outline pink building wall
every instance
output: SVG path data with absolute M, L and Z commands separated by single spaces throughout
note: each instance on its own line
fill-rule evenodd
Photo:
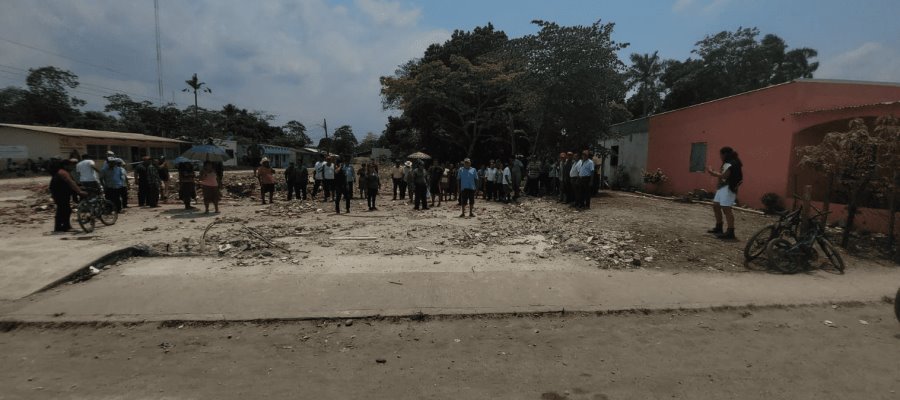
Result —
M 744 164 L 745 180 L 739 191 L 739 202 L 755 208 L 762 208 L 760 199 L 766 192 L 775 192 L 788 199 L 793 194 L 796 160 L 794 148 L 802 143 L 795 141 L 795 134 L 808 128 L 857 116 L 900 115 L 900 105 L 873 106 L 843 111 L 825 111 L 792 115 L 800 111 L 822 110 L 900 100 L 900 84 L 876 84 L 852 82 L 810 80 L 787 83 L 652 116 L 649 123 L 649 136 L 647 170 L 661 168 L 670 180 L 658 188 L 659 192 L 682 194 L 701 188 L 713 192 L 716 188 L 716 179 L 703 172 L 690 172 L 691 143 L 705 142 L 707 146 L 706 164 L 717 169 L 721 164 L 718 153 L 721 147 L 730 146 L 738 152 Z

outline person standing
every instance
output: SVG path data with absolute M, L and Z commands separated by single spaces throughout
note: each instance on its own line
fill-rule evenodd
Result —
M 219 213 L 220 189 L 220 182 L 212 162 L 208 161 L 205 162 L 201 171 L 199 182 L 202 190 L 205 209 L 205 213 L 209 214 L 209 205 L 213 204 L 215 208 L 215 213 Z
M 496 169 L 494 160 L 491 160 L 487 168 L 485 169 L 484 174 L 485 187 L 483 197 L 484 200 L 493 201 L 495 198 L 495 191 L 496 175 L 497 169 Z
M 340 206 L 342 198 L 344 199 L 346 213 L 350 213 L 350 200 L 348 192 L 348 185 L 346 171 L 338 158 L 332 166 L 332 184 L 331 188 L 335 205 L 336 214 L 340 214 Z
M 88 193 L 92 196 L 98 195 L 100 193 L 101 189 L 99 181 L 99 170 L 89 154 L 82 155 L 82 160 L 76 164 L 75 169 L 78 175 L 78 184 Z
M 404 173 L 400 163 L 396 162 L 394 166 L 391 170 L 392 184 L 393 200 L 398 200 L 398 190 L 399 188 L 400 197 L 401 201 L 404 197 L 404 193 L 403 177 Z
M 163 203 L 167 203 L 168 191 L 168 183 L 170 179 L 170 176 L 165 157 L 161 156 L 158 160 L 158 171 L 160 182 L 160 198 Z
M 593 192 L 592 182 L 595 175 L 595 165 L 588 150 L 584 150 L 581 154 L 581 159 L 579 167 L 579 180 L 581 188 L 581 201 L 577 208 L 586 209 L 590 209 L 590 203 Z
M 343 164 L 343 169 L 346 177 L 347 183 L 347 190 L 345 194 L 348 199 L 352 200 L 354 195 L 356 179 L 357 178 L 355 170 L 352 163 L 352 158 L 351 160 Z
M 336 189 L 335 188 L 335 178 L 337 170 L 336 171 L 336 166 L 331 157 L 329 157 L 323 165 L 324 198 L 323 202 L 327 202 L 329 198 L 333 198 L 333 193 Z
M 381 182 L 377 166 L 373 161 L 366 170 L 365 177 L 366 193 L 367 203 L 370 211 L 377 211 L 376 199 L 381 186 Z
M 441 190 L 440 183 L 444 173 L 444 169 L 441 167 L 439 162 L 435 161 L 429 171 L 429 188 L 431 200 L 431 207 L 435 207 L 435 199 L 437 196 L 438 202 L 438 206 L 440 206 L 442 202 L 441 199 Z
M 457 178 L 460 167 L 452 163 L 448 165 L 447 172 L 446 174 L 448 183 L 446 188 L 445 193 L 448 197 L 448 201 L 459 200 L 458 195 L 460 191 Z M 477 176 L 477 169 L 476 174 Z
M 501 187 L 500 200 L 507 204 L 512 201 L 513 188 L 512 184 L 513 180 L 511 169 L 507 164 L 500 163 L 500 173 L 500 183 Z
M 134 168 L 133 172 L 135 181 L 137 185 L 137 194 L 139 207 L 143 207 L 147 205 L 148 177 L 148 166 L 150 163 L 148 156 L 144 156 L 141 163 L 137 164 Z
M 71 230 L 71 202 L 72 194 L 76 193 L 82 196 L 86 196 L 88 194 L 80 188 L 71 177 L 70 171 L 78 161 L 74 159 L 60 161 L 59 166 L 53 165 L 50 169 L 57 169 L 52 172 L 51 181 L 49 187 L 52 198 L 55 204 L 55 209 L 54 232 L 67 232 Z
M 147 182 L 146 203 L 149 208 L 159 208 L 160 190 L 160 184 L 161 184 L 158 166 L 158 161 L 152 158 L 147 166 Z
M 107 161 L 108 165 L 104 165 L 105 169 L 105 177 L 104 181 L 105 193 L 105 198 L 112 203 L 117 213 L 122 213 L 122 191 L 127 190 L 127 175 L 123 168 L 121 167 L 122 163 L 120 159 L 114 159 Z
M 456 180 L 460 189 L 459 195 L 461 211 L 460 218 L 465 217 L 465 208 L 468 203 L 469 206 L 469 218 L 474 217 L 473 208 L 474 210 L 475 196 L 477 185 L 477 171 L 471 165 L 471 160 L 466 158 L 463 163 L 463 167 L 458 170 Z
M 549 182 L 548 187 L 548 194 L 556 195 L 558 193 L 559 183 L 559 160 L 550 166 L 548 173 L 548 178 Z
M 297 167 L 292 160 L 284 172 L 286 189 L 287 193 L 287 201 L 291 201 L 293 199 L 295 191 L 297 192 L 297 199 L 300 199 L 299 188 L 297 182 Z
M 413 173 L 414 169 L 413 169 L 411 161 L 406 161 L 404 165 L 404 173 L 405 191 L 408 198 L 410 202 L 414 202 L 414 191 L 415 187 Z
M 526 191 L 527 195 L 533 197 L 537 197 L 539 193 L 539 182 L 541 170 L 541 164 L 537 157 L 532 156 L 530 159 L 526 169 L 527 171 L 527 176 Z
M 319 190 L 323 187 L 323 183 L 324 161 L 319 159 L 314 165 L 314 185 L 312 193 L 312 198 L 315 199 L 318 194 Z
M 521 161 L 518 157 L 513 157 L 511 161 L 509 166 L 511 170 L 512 184 L 513 196 L 513 200 L 518 200 L 521 191 L 520 188 L 523 179 L 524 167 Z
M 370 164 L 362 163 L 360 169 L 357 173 L 358 177 L 357 182 L 358 189 L 360 193 L 360 198 L 367 198 L 367 173 L 369 168 L 376 165 L 373 160 Z
M 736 203 L 737 191 L 743 180 L 742 163 L 736 151 L 730 147 L 724 147 L 720 149 L 720 155 L 722 162 L 722 168 L 718 171 L 714 170 L 710 165 L 707 169 L 708 173 L 718 179 L 718 187 L 713 202 L 713 208 L 716 224 L 714 228 L 708 232 L 716 235 L 719 239 L 726 240 L 736 240 L 734 222 L 733 207 Z M 723 213 L 727 224 L 727 230 L 723 232 Z
M 427 187 L 428 181 L 428 173 L 424 166 L 424 162 L 419 160 L 416 167 L 411 174 L 414 186 L 415 193 L 414 200 L 414 209 L 419 210 L 421 205 L 421 210 L 428 210 L 428 199 L 426 198 L 428 189 Z
M 274 175 L 274 170 L 270 166 L 269 158 L 263 157 L 260 165 L 256 170 L 256 176 L 259 182 L 261 189 L 261 197 L 263 206 L 266 204 L 266 194 L 269 194 L 269 203 L 274 203 L 275 180 Z
M 305 165 L 301 165 L 297 167 L 295 174 L 295 181 L 296 187 L 298 191 L 296 193 L 297 199 L 301 199 L 302 194 L 302 200 L 307 200 L 307 190 L 309 177 L 309 173 L 308 169 Z
M 176 167 L 178 171 L 179 187 L 179 198 L 183 203 L 186 210 L 192 209 L 191 202 L 192 200 L 196 199 L 196 188 L 195 183 L 196 175 L 193 164 L 189 160 L 178 164 Z

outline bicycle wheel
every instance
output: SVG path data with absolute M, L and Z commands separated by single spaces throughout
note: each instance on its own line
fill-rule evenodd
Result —
M 820 237 L 817 241 L 820 247 L 823 251 L 830 262 L 839 272 L 839 273 L 843 274 L 845 267 L 845 265 L 839 253 L 835 247 L 826 238 Z
M 770 241 L 766 248 L 766 255 L 768 262 L 770 268 L 777 271 L 787 274 L 792 274 L 798 272 L 799 266 L 792 259 L 790 256 L 790 250 L 794 247 L 792 243 L 782 238 L 780 238 Z
M 99 218 L 103 224 L 108 226 L 116 223 L 118 216 L 118 214 L 112 202 L 108 200 L 104 200 L 100 203 Z
M 95 227 L 95 219 L 93 213 L 92 207 L 84 201 L 79 203 L 77 207 L 76 216 L 77 222 L 84 232 L 89 233 L 93 232 Z
M 756 232 L 746 244 L 744 250 L 744 256 L 746 261 L 752 261 L 764 253 L 768 244 L 776 235 L 776 230 L 775 225 L 769 225 Z

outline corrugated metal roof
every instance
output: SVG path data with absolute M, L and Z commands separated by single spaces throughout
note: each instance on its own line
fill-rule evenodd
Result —
M 104 139 L 118 139 L 140 141 L 175 143 L 187 143 L 187 142 L 179 140 L 160 137 L 142 134 L 107 131 L 103 131 L 69 128 L 40 126 L 9 124 L 0 124 L 0 127 L 7 127 L 34 131 L 54 134 L 71 137 L 95 138 Z

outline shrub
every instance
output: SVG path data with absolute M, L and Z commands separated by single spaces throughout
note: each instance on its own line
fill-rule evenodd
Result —
M 762 195 L 761 201 L 764 206 L 764 210 L 767 214 L 771 214 L 779 212 L 784 210 L 782 199 L 779 195 L 775 193 L 770 192 Z

